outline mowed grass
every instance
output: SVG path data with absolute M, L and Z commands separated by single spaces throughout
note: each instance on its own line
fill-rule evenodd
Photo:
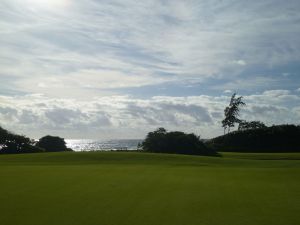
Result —
M 210 157 L 120 152 L 88 152 L 76 153 L 69 152 L 65 153 L 54 153 L 15 155 L 0 155 L 0 225 L 7 225 L 182 225 L 300 225 L 300 154 L 250 154 L 224 153 L 222 157 Z

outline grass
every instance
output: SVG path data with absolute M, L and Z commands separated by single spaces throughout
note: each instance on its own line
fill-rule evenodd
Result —
M 147 225 L 218 225 L 300 225 L 299 211 L 300 207 L 300 154 L 252 154 L 224 153 L 222 157 L 209 157 L 174 155 L 121 152 L 87 152 L 77 153 L 68 152 L 64 153 L 54 153 L 15 155 L 0 155 L 0 225 L 7 225 Z

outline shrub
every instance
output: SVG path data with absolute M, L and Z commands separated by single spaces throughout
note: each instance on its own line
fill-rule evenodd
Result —
M 207 144 L 214 149 L 219 151 L 248 152 L 300 152 L 300 127 L 293 125 L 278 125 L 276 126 L 266 127 L 254 129 L 235 131 L 228 134 L 224 135 L 211 139 Z
M 242 121 L 239 123 L 238 130 L 258 129 L 261 128 L 265 128 L 267 127 L 263 122 L 259 121 Z
M 45 149 L 46 152 L 54 152 L 67 151 L 71 151 L 73 150 L 66 147 L 66 143 L 64 139 L 59 137 L 47 135 L 39 139 L 39 140 L 36 145 L 38 147 Z
M 181 132 L 177 131 L 173 132 L 167 132 L 164 128 L 160 128 L 153 132 L 149 132 L 145 139 L 141 145 L 142 149 L 149 152 L 164 153 L 190 154 L 193 155 L 215 155 L 216 152 L 206 147 L 199 137 L 194 134 L 188 134 Z

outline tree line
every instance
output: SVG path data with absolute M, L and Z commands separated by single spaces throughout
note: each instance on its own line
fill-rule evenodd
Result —
M 22 135 L 15 134 L 5 129 L 0 126 L 0 154 L 7 154 L 30 153 L 47 152 L 68 151 L 72 151 L 72 149 L 68 148 L 67 149 L 66 143 L 64 139 L 59 137 L 53 136 L 48 135 L 41 138 L 37 141 L 34 140 Z
M 239 118 L 241 109 L 242 107 L 246 106 L 242 96 L 238 97 L 236 93 L 233 93 L 228 106 L 224 110 L 224 118 L 222 121 L 222 126 L 224 130 L 224 135 L 211 139 L 204 143 L 200 139 L 200 137 L 193 134 L 184 134 L 186 133 L 176 131 L 172 132 L 167 132 L 164 128 L 160 128 L 153 132 L 149 132 L 142 144 L 139 146 L 142 150 L 151 152 L 184 154 L 203 155 L 218 155 L 217 152 L 220 151 L 254 152 L 300 152 L 300 126 L 292 125 L 280 125 L 268 127 L 261 121 L 247 121 Z M 239 128 L 235 131 L 230 131 L 237 123 Z
M 270 127 L 265 126 L 252 129 L 237 130 L 225 135 L 220 136 L 212 139 L 207 142 L 207 145 L 211 148 L 219 151 L 230 152 L 259 152 L 271 153 L 278 152 L 300 152 L 300 126 L 287 124 L 285 125 L 274 125 Z

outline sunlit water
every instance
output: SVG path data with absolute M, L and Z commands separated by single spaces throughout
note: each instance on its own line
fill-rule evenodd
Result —
M 108 150 L 106 151 L 113 150 L 136 150 L 139 143 L 143 141 L 139 139 L 123 139 L 119 140 L 115 139 L 109 140 L 101 140 L 81 139 L 65 139 L 67 146 L 75 151 L 87 151 L 104 150 Z

